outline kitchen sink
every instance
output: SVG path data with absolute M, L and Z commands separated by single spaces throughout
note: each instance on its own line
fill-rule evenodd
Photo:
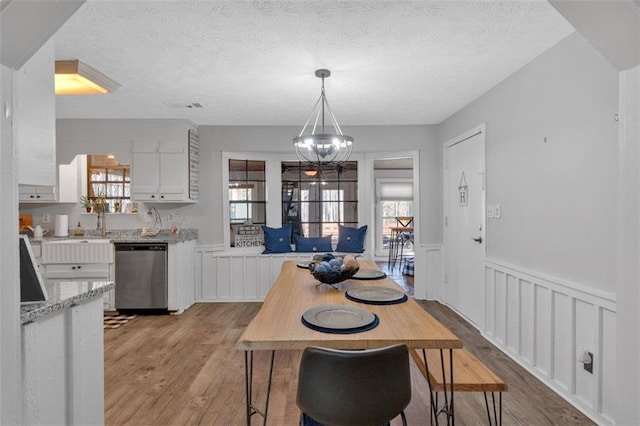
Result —
M 90 239 L 73 239 L 53 241 L 47 241 L 42 244 L 42 255 L 41 260 L 43 264 L 60 263 L 113 263 L 114 257 L 114 247 L 110 240 L 106 239 Z

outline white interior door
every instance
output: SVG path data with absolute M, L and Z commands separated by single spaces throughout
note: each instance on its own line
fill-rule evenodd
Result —
M 485 169 L 484 128 L 477 128 L 445 145 L 445 226 L 444 230 L 445 244 L 445 298 L 447 303 L 480 327 L 484 326 L 485 312 L 484 261 L 485 253 L 485 192 L 484 183 Z

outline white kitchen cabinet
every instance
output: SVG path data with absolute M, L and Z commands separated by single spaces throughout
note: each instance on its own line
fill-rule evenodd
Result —
M 100 297 L 96 297 L 22 326 L 21 336 L 23 408 L 22 424 L 32 425 L 41 424 L 96 425 L 104 423 L 104 380 L 103 329 Z
M 137 141 L 133 142 L 131 173 L 131 193 L 133 201 L 170 202 L 195 202 L 189 198 L 189 156 L 187 140 L 182 143 L 163 141 Z
M 81 196 L 87 194 L 87 155 L 76 155 L 69 164 L 60 164 L 58 167 L 58 203 L 78 203 Z
M 43 250 L 41 271 L 45 279 L 50 282 L 63 280 L 68 281 L 113 281 L 115 274 L 113 244 L 105 242 L 82 242 L 74 240 L 44 243 Z M 114 290 L 104 293 L 103 306 L 105 310 L 115 310 L 115 299 Z
M 18 70 L 14 73 L 13 88 L 13 110 L 16 111 L 13 124 L 14 138 L 17 147 L 18 171 L 18 184 L 56 187 L 56 134 L 54 80 L 55 69 L 54 60 L 55 52 L 53 40 L 49 40 Z
M 105 281 L 109 281 L 111 277 L 110 270 L 110 265 L 105 263 L 85 264 L 78 263 L 74 264 L 50 264 L 46 265 L 46 270 L 45 274 L 48 280 L 59 281 L 63 279 L 76 280 Z
M 58 264 L 52 264 L 44 265 L 44 275 L 47 281 L 51 282 L 63 280 L 68 281 L 112 281 L 115 274 L 115 268 L 114 263 L 62 263 Z M 102 300 L 102 306 L 105 311 L 113 311 L 116 309 L 115 296 L 115 290 L 111 290 L 104 293 Z
M 63 280 L 68 281 L 112 281 L 114 276 L 114 263 L 105 263 L 85 264 L 77 263 L 75 264 L 50 264 L 44 265 L 44 275 L 47 281 L 51 282 Z M 111 290 L 103 294 L 103 310 L 115 310 L 115 290 Z
M 168 245 L 168 310 L 180 313 L 192 305 L 195 301 L 195 246 L 196 240 L 183 241 L 185 242 L 172 243 Z
M 22 185 L 19 185 L 19 202 L 24 203 L 48 203 L 57 201 L 56 192 L 56 188 L 52 186 L 23 185 Z

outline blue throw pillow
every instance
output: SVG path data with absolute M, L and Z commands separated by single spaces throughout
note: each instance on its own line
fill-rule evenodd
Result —
M 283 253 L 292 252 L 290 241 L 292 228 L 291 224 L 288 224 L 281 228 L 272 228 L 262 225 L 264 233 L 265 250 L 261 254 Z
M 331 242 L 332 236 L 312 238 L 303 237 L 298 235 L 294 235 L 294 239 L 296 247 L 296 252 L 332 252 L 333 250 Z
M 357 228 L 346 227 L 339 224 L 339 236 L 336 251 L 340 252 L 355 253 L 360 253 L 364 252 L 364 244 L 367 227 L 367 225 Z

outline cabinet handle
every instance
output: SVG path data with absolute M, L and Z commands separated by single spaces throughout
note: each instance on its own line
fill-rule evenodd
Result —
M 38 195 L 36 195 L 36 198 L 40 198 L 40 196 Z
M 81 269 L 81 265 L 79 265 L 78 264 L 77 269 Z
M 154 197 L 155 199 L 155 195 L 151 195 L 152 200 Z
M 33 198 L 31 199 L 35 198 L 35 195 L 30 195 L 30 198 Z
M 76 266 L 72 266 L 72 270 L 75 270 L 76 268 Z
M 164 199 L 164 195 L 161 195 L 160 198 Z

